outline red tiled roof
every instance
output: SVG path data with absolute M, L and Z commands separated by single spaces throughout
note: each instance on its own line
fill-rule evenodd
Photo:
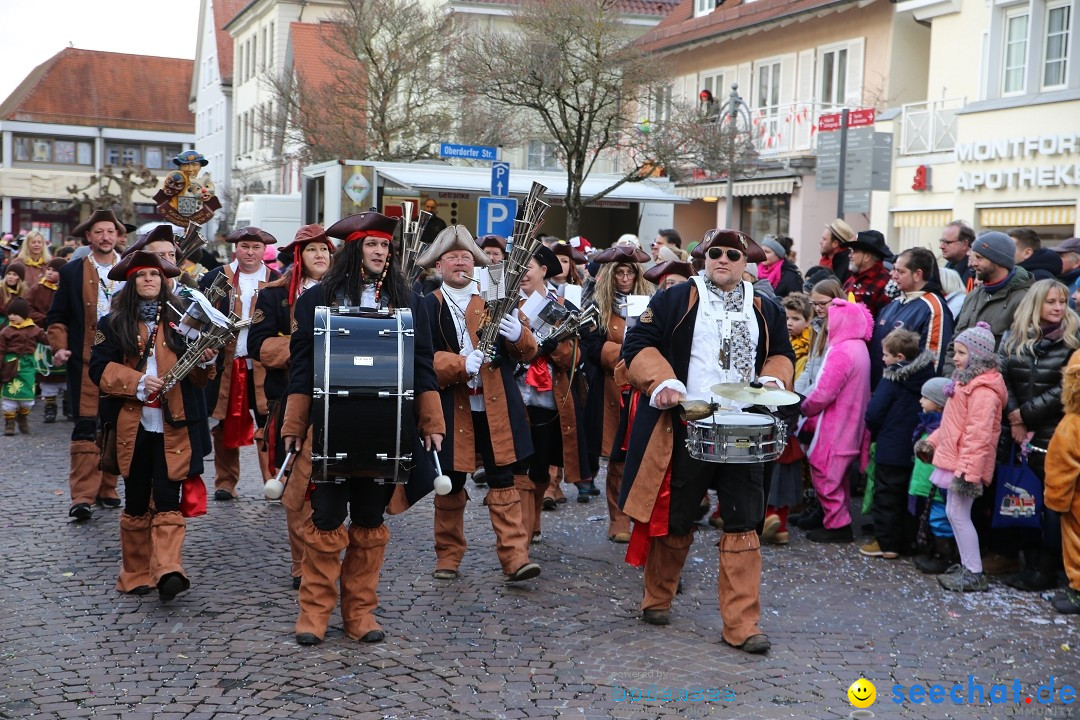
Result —
M 33 70 L 0 106 L 0 119 L 190 133 L 194 131 L 194 116 L 188 108 L 188 97 L 193 68 L 192 60 L 66 48 Z
M 231 85 L 234 70 L 233 53 L 234 44 L 231 36 L 224 28 L 244 7 L 247 0 L 212 0 L 217 54 L 220 76 L 222 84 Z
M 617 8 L 619 12 L 632 15 L 642 15 L 663 16 L 679 4 L 680 0 L 617 0 Z M 519 4 L 520 0 L 469 0 L 471 3 L 497 5 Z
M 710 13 L 697 18 L 693 16 L 694 0 L 681 0 L 680 4 L 665 17 L 657 26 L 638 38 L 637 42 L 642 49 L 651 52 L 665 50 L 697 41 L 813 10 L 852 3 L 855 0 L 757 0 L 750 2 L 731 0 Z

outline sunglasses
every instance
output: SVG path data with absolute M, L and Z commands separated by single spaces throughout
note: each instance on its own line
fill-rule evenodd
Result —
M 718 260 L 722 255 L 726 255 L 727 259 L 732 262 L 736 262 L 743 258 L 743 253 L 737 249 L 716 247 L 712 247 L 707 250 L 707 257 L 712 260 Z

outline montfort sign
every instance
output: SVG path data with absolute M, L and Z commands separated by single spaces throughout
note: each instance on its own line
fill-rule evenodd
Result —
M 1038 163 L 1020 166 L 1013 164 L 1018 161 L 1076 156 L 1080 147 L 1080 133 L 1064 133 L 1014 137 L 956 144 L 956 159 L 960 164 L 985 163 L 1003 161 L 1011 163 L 1003 167 L 983 168 L 976 170 L 963 169 L 958 174 L 956 183 L 957 189 L 965 191 L 1080 186 L 1080 163 L 1075 162 L 1057 163 Z

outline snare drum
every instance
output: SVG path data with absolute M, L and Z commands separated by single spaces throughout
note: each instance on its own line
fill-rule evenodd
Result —
M 710 418 L 688 423 L 686 445 L 691 457 L 708 462 L 740 464 L 759 463 L 775 460 L 782 454 L 786 444 L 787 434 L 786 425 L 772 416 L 757 413 L 722 411 L 713 414 Z

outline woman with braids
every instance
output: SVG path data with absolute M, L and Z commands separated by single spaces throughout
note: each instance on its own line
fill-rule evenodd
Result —
M 320 482 L 310 491 L 312 514 L 299 531 L 304 546 L 299 594 L 300 614 L 295 627 L 297 643 L 310 646 L 322 642 L 338 597 L 338 579 L 341 587 L 341 612 L 346 636 L 367 643 L 383 641 L 384 635 L 373 613 L 378 603 L 377 585 L 390 532 L 382 520 L 393 495 L 395 512 L 423 496 L 431 487 L 436 473 L 428 451 L 440 448 L 445 430 L 434 368 L 429 324 L 420 297 L 411 291 L 401 273 L 391 244 L 398 220 L 372 211 L 346 217 L 328 228 L 325 235 L 344 241 L 333 263 L 320 282 L 303 293 L 294 306 L 290 347 L 291 359 L 287 403 L 281 431 L 284 450 L 299 449 L 304 463 L 311 463 L 311 412 L 314 381 L 314 319 L 317 306 L 346 306 L 388 309 L 412 309 L 414 334 L 414 388 L 417 426 L 413 444 L 414 467 L 402 498 L 393 494 L 397 486 L 377 483 L 375 477 L 347 477 L 341 482 Z M 350 516 L 352 524 L 346 529 L 343 521 Z
M 655 287 L 645 279 L 642 263 L 649 261 L 649 256 L 636 243 L 616 245 L 599 253 L 592 259 L 601 265 L 591 300 L 598 307 L 600 319 L 599 328 L 583 338 L 588 360 L 599 368 L 604 381 L 590 387 L 586 406 L 593 409 L 586 414 L 595 421 L 589 423 L 591 456 L 608 456 L 606 494 L 610 522 L 607 538 L 615 542 L 624 543 L 630 540 L 630 520 L 618 505 L 625 453 L 622 441 L 626 434 L 630 391 L 615 380 L 616 366 L 620 360 L 624 336 L 627 328 L 627 299 L 629 295 L 652 295 Z M 579 484 L 579 503 L 585 498 L 592 481 Z
M 182 548 L 187 524 L 180 510 L 183 480 L 203 472 L 203 457 L 209 452 L 200 429 L 208 414 L 203 388 L 215 373 L 216 351 L 206 351 L 196 368 L 159 398 L 163 379 L 187 350 L 182 337 L 173 328 L 181 320 L 173 309 L 180 301 L 169 292 L 166 278 L 178 277 L 180 269 L 153 253 L 136 251 L 112 266 L 108 279 L 127 283 L 114 297 L 111 312 L 98 322 L 90 357 L 89 375 L 104 396 L 100 406 L 101 423 L 115 427 L 117 465 L 125 483 L 125 505 L 120 524 L 122 568 L 115 587 L 122 592 L 143 595 L 157 589 L 161 600 L 166 603 L 191 586 L 182 564 Z
M 305 291 L 316 285 L 331 266 L 333 246 L 322 225 L 312 224 L 300 228 L 293 241 L 281 249 L 281 253 L 292 260 L 291 268 L 279 279 L 269 284 L 259 293 L 248 334 L 248 345 L 251 356 L 266 369 L 265 392 L 268 403 L 268 420 L 262 439 L 267 451 L 269 472 L 275 474 L 284 462 L 285 454 L 280 433 L 289 378 L 290 358 L 290 337 L 296 302 Z M 307 494 L 311 468 L 307 456 L 301 455 L 292 466 L 290 478 L 281 500 L 285 507 L 291 558 L 291 576 L 294 589 L 300 587 L 303 547 L 299 531 L 312 513 Z

